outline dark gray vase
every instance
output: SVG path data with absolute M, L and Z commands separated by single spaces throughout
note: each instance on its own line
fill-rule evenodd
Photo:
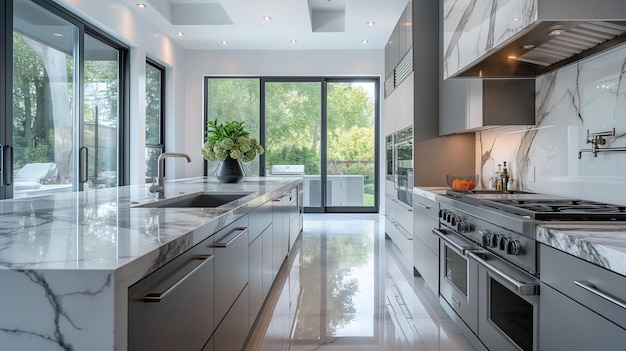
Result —
M 243 179 L 245 175 L 244 170 L 239 160 L 231 158 L 229 155 L 225 160 L 219 163 L 215 175 L 219 182 L 224 183 L 238 183 Z

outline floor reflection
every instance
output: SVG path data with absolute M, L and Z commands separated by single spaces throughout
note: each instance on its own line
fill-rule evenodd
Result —
M 292 350 L 296 351 L 327 350 L 474 350 L 441 308 L 434 294 L 424 287 L 422 278 L 414 278 L 406 261 L 402 259 L 393 244 L 384 238 L 384 217 L 377 215 L 305 214 L 302 239 L 298 241 L 284 270 L 281 279 L 277 281 L 266 304 L 274 309 L 264 308 L 263 316 L 268 323 L 259 323 L 254 333 L 260 337 L 252 338 L 246 350 Z

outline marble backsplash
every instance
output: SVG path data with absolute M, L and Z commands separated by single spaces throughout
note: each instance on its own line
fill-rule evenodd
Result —
M 596 156 L 589 152 L 583 152 L 579 160 L 579 150 L 592 148 L 587 142 L 587 132 L 595 133 L 615 130 L 615 136 L 605 136 L 606 144 L 600 145 L 600 149 L 626 147 L 626 78 L 626 44 L 612 50 L 565 67 L 536 79 L 536 125 L 524 127 L 499 127 L 476 133 L 477 171 L 481 178 L 482 187 L 487 188 L 486 180 L 493 175 L 499 164 L 506 160 L 514 180 L 512 188 L 548 194 L 621 204 L 626 204 L 626 152 L 599 152 Z

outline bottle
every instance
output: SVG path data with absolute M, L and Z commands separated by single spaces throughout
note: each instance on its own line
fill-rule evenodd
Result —
M 501 172 L 502 172 L 501 168 L 501 164 L 498 164 L 498 169 L 495 173 L 494 182 L 494 188 L 497 190 L 502 190 L 501 187 Z
M 502 191 L 507 191 L 507 189 L 509 178 L 508 170 L 507 168 L 506 161 L 504 161 L 503 164 L 502 172 L 501 173 Z

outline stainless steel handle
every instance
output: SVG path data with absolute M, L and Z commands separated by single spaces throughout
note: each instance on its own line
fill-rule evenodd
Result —
M 539 283 L 532 283 L 522 282 L 515 279 L 496 267 L 492 265 L 471 251 L 467 251 L 467 256 L 473 259 L 493 273 L 497 275 L 508 282 L 513 285 L 518 293 L 522 295 L 539 295 Z
M 577 280 L 573 282 L 578 286 L 592 293 L 617 305 L 622 308 L 626 309 L 626 302 L 623 301 L 607 293 L 600 290 L 592 283 L 588 281 L 584 280 Z
M 452 250 L 461 256 L 465 256 L 466 252 L 475 247 L 463 246 L 453 241 L 444 233 L 438 229 L 436 228 L 432 228 L 432 233 L 436 235 L 449 245 Z
M 212 246 L 212 247 L 219 248 L 227 247 L 236 240 L 244 234 L 248 232 L 248 227 L 238 227 L 234 229 L 230 232 L 230 233 L 226 235 L 217 242 L 215 242 Z
M 7 164 L 5 164 L 5 168 L 7 171 L 6 181 L 6 185 L 9 186 L 13 183 L 13 162 L 14 160 L 13 147 L 7 144 L 6 149 L 8 149 L 9 157 Z
M 199 260 L 203 260 L 203 262 L 198 265 L 180 279 L 173 284 L 162 293 L 149 293 L 143 298 L 144 302 L 160 302 L 164 299 L 170 294 L 181 284 L 187 279 L 200 269 L 212 259 L 213 259 L 213 254 L 207 254 L 205 255 L 199 255 L 193 258 Z
M 429 206 L 424 205 L 418 202 L 414 202 L 415 205 L 419 205 L 418 206 L 427 210 L 431 209 L 431 207 Z
M 80 158 L 80 171 L 79 182 L 84 183 L 88 181 L 88 148 L 83 146 L 84 147 L 79 148 L 81 157 L 84 151 L 84 159 L 83 161 L 83 157 Z

